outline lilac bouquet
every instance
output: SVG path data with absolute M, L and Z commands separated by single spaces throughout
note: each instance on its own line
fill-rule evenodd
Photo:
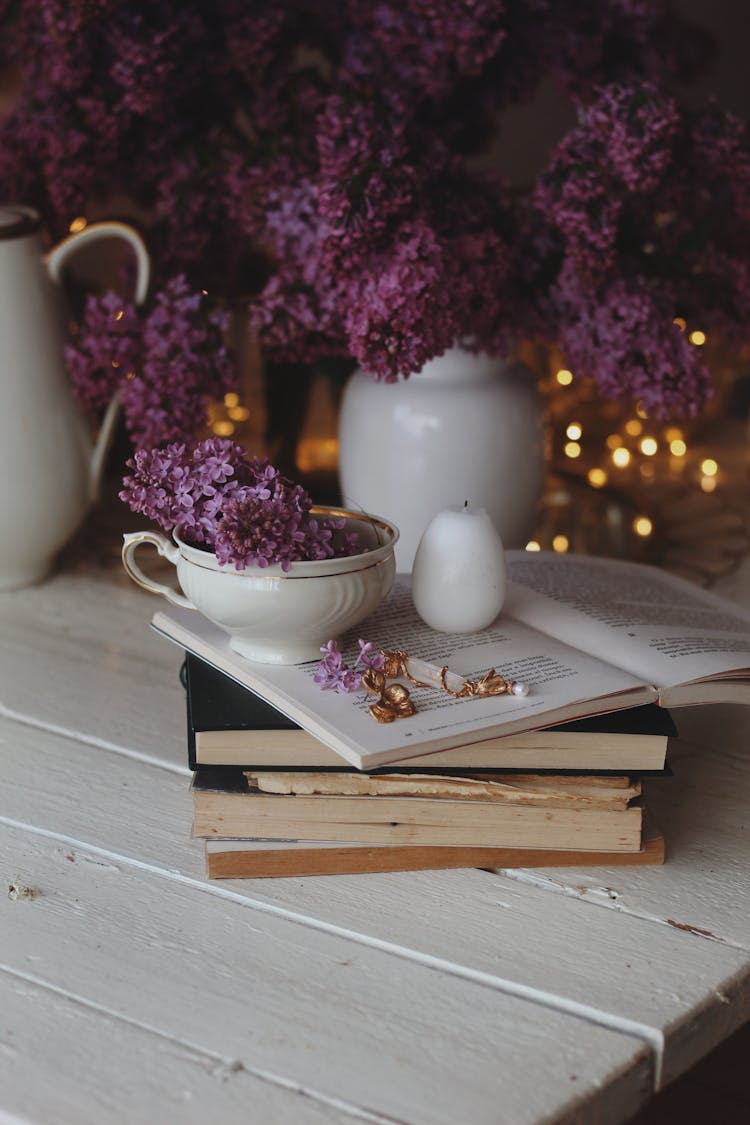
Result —
M 0 184 L 5 195 L 37 205 L 56 236 L 94 200 L 129 197 L 136 215 L 149 214 L 158 286 L 177 273 L 244 308 L 259 337 L 267 367 L 357 362 L 378 380 L 406 376 L 459 340 L 498 355 L 520 336 L 555 343 L 578 373 L 592 375 L 607 396 L 640 398 L 651 413 L 696 413 L 709 393 L 707 368 L 679 321 L 747 340 L 750 333 L 750 149 L 746 124 L 715 106 L 687 111 L 672 94 L 700 68 L 705 38 L 673 13 L 669 0 L 477 0 L 345 0 L 331 5 L 298 0 L 138 4 L 109 0 L 0 0 L 0 53 L 22 78 L 17 104 L 0 128 Z M 531 98 L 544 78 L 551 78 L 577 118 L 533 183 L 510 184 L 481 158 L 508 108 Z M 159 410 L 153 394 L 139 388 L 144 411 Z
M 175 530 L 187 544 L 213 552 L 219 561 L 241 571 L 252 565 L 263 569 L 275 564 L 288 571 L 292 563 L 353 555 L 362 550 L 356 534 L 345 532 L 345 519 L 319 519 L 312 514 L 312 501 L 305 490 L 280 474 L 266 459 L 247 458 L 244 449 L 227 439 L 212 438 L 192 444 L 174 443 L 158 448 L 138 450 L 127 464 L 131 473 L 124 478 L 120 497 L 134 511 L 144 514 L 167 531 Z

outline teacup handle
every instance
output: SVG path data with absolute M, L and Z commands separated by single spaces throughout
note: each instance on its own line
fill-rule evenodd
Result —
M 135 561 L 135 553 L 138 547 L 145 543 L 154 546 L 160 555 L 176 566 L 180 556 L 179 549 L 161 534 L 149 531 L 143 531 L 123 534 L 122 560 L 125 570 L 134 582 L 150 592 L 162 595 L 172 604 L 188 608 L 195 609 L 191 601 L 184 595 L 164 584 L 154 581 L 146 576 Z

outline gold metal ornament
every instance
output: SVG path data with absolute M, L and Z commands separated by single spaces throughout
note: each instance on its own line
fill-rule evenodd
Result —
M 447 693 L 456 698 L 462 698 L 472 696 L 496 696 L 506 694 L 523 694 L 520 690 L 525 685 L 520 685 L 514 680 L 507 680 L 493 668 L 486 673 L 477 681 L 465 680 L 462 686 L 457 692 L 450 688 L 445 680 L 449 670 L 447 665 L 442 667 L 440 673 L 441 687 Z
M 369 668 L 363 676 L 362 683 L 368 693 L 378 695 L 379 699 L 368 708 L 376 721 L 383 723 L 412 715 L 417 711 L 407 688 L 401 683 L 387 684 L 388 679 L 403 677 L 416 687 L 438 687 L 454 698 L 487 697 L 503 695 L 526 696 L 529 691 L 528 685 L 515 680 L 507 679 L 493 668 L 477 680 L 461 679 L 450 672 L 447 665 L 440 667 L 422 661 L 418 662 L 433 678 L 431 683 L 416 679 L 409 668 L 410 655 L 404 650 L 381 651 L 383 662 L 380 669 Z M 447 678 L 450 673 L 462 684 L 456 691 L 448 685 Z
M 410 672 L 408 667 L 409 655 L 405 650 L 396 650 L 390 651 L 380 650 L 383 657 L 382 671 L 387 678 L 396 678 L 400 676 L 404 676 L 414 685 L 420 687 L 428 687 L 433 685 L 417 680 Z
M 381 723 L 391 722 L 399 718 L 409 717 L 416 712 L 416 708 L 410 697 L 409 690 L 403 684 L 395 683 L 384 687 L 378 701 L 370 706 L 370 712 L 377 721 Z

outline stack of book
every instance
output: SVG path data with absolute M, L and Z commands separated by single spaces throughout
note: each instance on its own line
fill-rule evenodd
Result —
M 509 553 L 510 589 L 501 620 L 476 636 L 436 634 L 421 624 L 414 613 L 408 583 L 399 579 L 389 599 L 361 629 L 377 648 L 406 650 L 465 677 L 492 667 L 531 685 L 530 695 L 454 698 L 437 688 L 412 689 L 417 714 L 388 724 L 373 722 L 366 698 L 322 691 L 313 679 L 314 665 L 276 666 L 251 663 L 232 651 L 228 637 L 198 614 L 174 608 L 154 614 L 153 628 L 186 650 L 189 757 L 193 772 L 194 835 L 204 839 L 209 877 L 252 877 L 478 866 L 504 867 L 663 862 L 665 842 L 644 820 L 643 783 L 649 773 L 665 773 L 668 738 L 675 732 L 666 707 L 691 703 L 750 700 L 750 617 L 714 596 L 651 568 L 608 560 Z
M 356 772 L 337 754 L 270 705 L 190 653 L 185 661 L 189 758 L 193 769 L 194 835 L 205 840 L 206 870 L 210 878 L 265 877 L 462 867 L 540 866 L 663 862 L 664 846 L 662 835 L 644 825 L 642 776 L 663 772 L 668 739 L 675 731 L 667 712 L 652 705 L 530 733 L 492 739 L 397 762 L 394 766 Z M 537 763 L 532 772 L 524 772 L 529 761 Z

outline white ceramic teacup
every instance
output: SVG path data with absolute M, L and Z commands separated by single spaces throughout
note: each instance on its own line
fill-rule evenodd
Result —
M 230 635 L 230 647 L 249 659 L 265 663 L 294 664 L 320 658 L 320 648 L 331 638 L 337 638 L 369 616 L 389 593 L 395 577 L 394 547 L 399 535 L 396 527 L 380 517 L 334 508 L 313 508 L 313 515 L 346 519 L 346 532 L 357 531 L 363 550 L 355 555 L 318 561 L 294 562 L 286 573 L 279 566 L 251 567 L 239 572 L 231 565 L 221 564 L 213 553 L 188 545 L 175 534 L 173 543 L 159 532 L 143 531 L 124 535 L 122 558 L 126 571 L 135 582 L 151 592 L 161 594 L 172 604 L 197 610 Z M 141 544 L 150 544 L 175 566 L 182 593 L 147 577 L 136 563 L 134 554 Z

